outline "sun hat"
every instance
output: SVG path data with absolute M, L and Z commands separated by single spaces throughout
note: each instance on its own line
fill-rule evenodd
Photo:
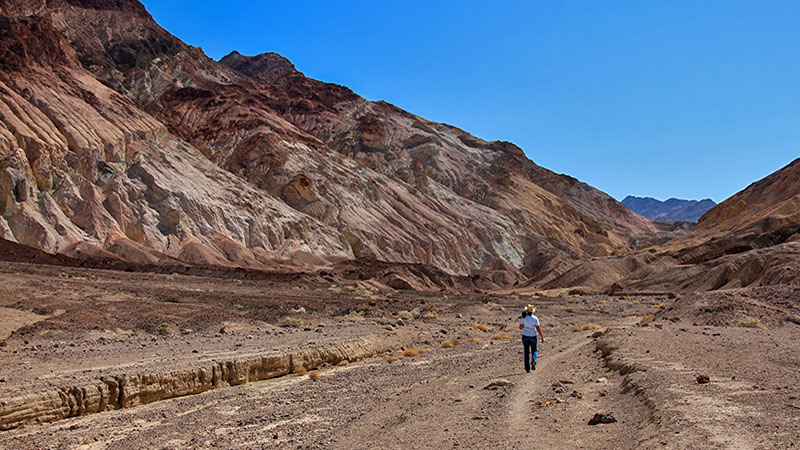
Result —
M 536 308 L 533 305 L 529 304 L 525 307 L 525 311 L 532 313 L 535 312 Z

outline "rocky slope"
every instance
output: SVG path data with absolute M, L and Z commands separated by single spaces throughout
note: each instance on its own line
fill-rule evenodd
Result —
M 553 288 L 581 286 L 587 289 L 601 290 L 613 286 L 631 291 L 654 290 L 702 291 L 753 286 L 784 285 L 800 285 L 800 158 L 782 169 L 752 184 L 706 213 L 691 232 L 668 242 L 621 256 L 578 261 L 560 277 L 545 286 Z
M 700 219 L 693 232 L 680 239 L 670 242 L 664 248 L 673 252 L 684 263 L 695 263 L 708 261 L 721 256 L 741 253 L 754 249 L 771 247 L 781 244 L 800 240 L 800 159 L 796 159 L 785 167 L 761 180 L 757 181 L 712 209 Z
M 705 213 L 717 204 L 711 199 L 695 200 L 684 200 L 671 198 L 663 202 L 653 198 L 645 197 L 627 196 L 622 200 L 622 204 L 641 216 L 648 218 L 655 221 L 671 223 L 676 222 L 697 222 Z
M 453 274 L 470 274 L 510 285 L 528 278 L 544 282 L 564 271 L 572 259 L 623 253 L 657 234 L 652 224 L 593 187 L 534 165 L 513 143 L 483 141 L 453 127 L 424 120 L 386 103 L 367 101 L 346 88 L 309 79 L 278 54 L 265 54 L 251 59 L 233 52 L 220 63 L 207 58 L 200 49 L 186 45 L 157 25 L 137 0 L 0 0 L 0 236 L 48 251 L 78 256 L 115 257 L 140 264 L 179 260 L 193 264 L 253 267 L 318 267 L 357 257 L 432 265 Z

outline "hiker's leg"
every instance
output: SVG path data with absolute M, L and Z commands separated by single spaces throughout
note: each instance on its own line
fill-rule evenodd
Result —
M 527 337 L 526 336 L 522 336 L 522 341 L 524 349 L 524 366 L 526 371 L 530 371 L 530 343 Z
M 538 354 L 537 347 L 538 349 L 537 338 L 535 337 L 531 339 L 532 353 L 532 360 L 533 364 L 537 364 L 537 356 Z

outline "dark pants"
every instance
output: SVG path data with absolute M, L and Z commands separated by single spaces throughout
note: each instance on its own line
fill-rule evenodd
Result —
M 530 371 L 531 367 L 531 361 L 535 366 L 537 358 L 537 336 L 528 336 L 522 335 L 522 341 L 524 348 L 524 363 L 526 371 Z

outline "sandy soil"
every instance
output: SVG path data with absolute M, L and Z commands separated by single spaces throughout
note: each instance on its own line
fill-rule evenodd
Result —
M 272 350 L 313 347 L 355 338 L 384 339 L 397 344 L 388 353 L 342 366 L 320 367 L 318 380 L 296 374 L 139 406 L 0 432 L 0 448 L 456 448 L 790 448 L 800 441 L 800 326 L 789 320 L 800 314 L 800 295 L 791 288 L 751 289 L 677 297 L 606 297 L 582 296 L 535 298 L 522 293 L 473 294 L 394 292 L 354 282 L 350 285 L 312 284 L 290 280 L 245 280 L 116 272 L 76 268 L 0 263 L 0 307 L 43 318 L 37 322 L 11 321 L 14 332 L 0 349 L 0 398 L 121 372 L 169 370 L 206 360 Z M 536 371 L 524 373 L 516 318 L 523 304 L 535 302 L 546 338 Z M 415 308 L 421 313 L 436 312 L 438 317 L 400 320 L 397 313 Z M 595 413 L 611 413 L 616 423 L 587 425 Z M 301 327 L 279 327 L 285 315 L 305 320 Z M 572 330 L 592 322 L 608 328 L 607 333 L 588 331 Z M 767 329 L 740 327 L 740 323 L 757 318 Z M 418 356 L 402 356 L 403 347 L 423 350 Z M 697 375 L 708 375 L 710 383 L 698 384 Z M 455 339 L 461 342 L 446 349 L 441 343 Z M 158 334 L 164 322 L 174 333 Z M 491 339 L 497 333 L 506 333 L 511 339 Z M 475 323 L 488 325 L 489 332 L 474 328 Z M 235 333 L 218 333 L 226 325 Z M 502 379 L 501 386 L 485 388 Z
M 33 324 L 46 318 L 46 316 L 44 316 L 30 312 L 9 308 L 0 307 L 0 340 L 3 340 L 9 337 L 12 333 L 20 328 Z

